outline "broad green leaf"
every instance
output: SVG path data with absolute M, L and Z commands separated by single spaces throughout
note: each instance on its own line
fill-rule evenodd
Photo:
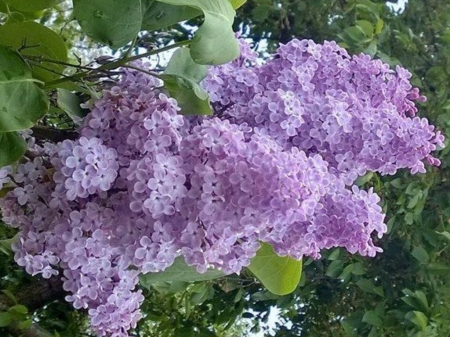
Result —
M 202 11 L 189 6 L 183 6 L 171 5 L 154 0 L 143 0 L 143 10 L 142 29 L 145 30 L 153 31 L 165 28 L 182 21 L 188 20 L 196 17 L 202 15 Z M 241 7 L 247 0 L 229 0 L 234 9 Z
M 59 78 L 65 67 L 62 65 L 42 60 L 47 59 L 58 62 L 65 62 L 67 59 L 67 50 L 64 42 L 59 35 L 50 29 L 36 22 L 29 21 L 25 22 L 18 22 L 10 23 L 0 26 L 0 44 L 10 47 L 15 50 L 19 50 L 25 43 L 25 48 L 21 50 L 21 55 L 34 57 L 33 77 L 43 81 L 49 81 L 56 78 Z
M 41 118 L 45 115 L 48 110 L 49 104 L 47 97 L 41 89 L 35 84 L 36 80 L 32 78 L 31 70 L 27 63 L 23 61 L 19 54 L 5 47 L 0 45 L 0 132 L 7 132 L 20 130 L 28 128 L 32 126 Z M 13 141 L 14 137 L 4 133 L 3 142 L 6 138 Z
M 361 262 L 356 262 L 352 271 L 352 274 L 357 275 L 364 275 L 366 272 L 366 270 L 364 266 Z
M 162 77 L 165 83 L 165 87 L 171 96 L 176 99 L 181 109 L 181 113 L 187 115 L 210 115 L 212 112 L 209 102 L 209 97 L 202 87 L 197 84 L 207 75 L 207 67 L 204 65 L 200 65 L 194 62 L 190 54 L 189 48 L 179 48 L 172 57 Z
M 142 9 L 140 0 L 73 0 L 74 14 L 81 27 L 86 34 L 96 41 L 106 44 L 113 48 L 118 48 L 123 46 L 135 38 L 140 30 L 142 21 Z
M 379 327 L 383 326 L 383 322 L 381 318 L 377 315 L 375 311 L 371 310 L 368 310 L 364 315 L 362 319 L 362 321 L 378 327 Z
M 368 21 L 364 20 L 357 20 L 356 22 L 358 26 L 359 27 L 361 28 L 367 37 L 372 37 L 373 35 L 374 28 L 372 24 Z
M 11 312 L 23 315 L 26 315 L 28 313 L 28 309 L 24 305 L 20 305 L 18 304 L 9 308 L 8 311 Z
M 13 313 L 5 312 L 0 312 L 0 327 L 6 327 L 10 325 L 14 322 L 14 315 Z
M 153 284 L 160 282 L 164 282 L 181 281 L 188 282 L 205 281 L 219 278 L 225 276 L 223 272 L 219 270 L 212 269 L 202 274 L 198 273 L 196 269 L 192 266 L 188 266 L 182 257 L 177 257 L 173 264 L 165 270 L 161 272 L 155 273 L 148 273 L 140 276 L 140 282 L 143 287 L 149 288 Z
M 194 81 L 180 76 L 168 74 L 164 74 L 159 76 L 164 82 L 164 86 L 170 96 L 176 99 L 181 109 L 181 113 L 185 115 L 212 115 L 212 110 L 209 101 L 209 97 L 206 91 L 198 84 Z
M 19 136 L 16 132 L 8 132 L 4 133 L 0 132 L 0 167 L 6 166 L 13 163 L 23 156 L 27 148 L 27 145 L 23 138 Z
M 82 103 L 81 99 L 76 95 L 70 91 L 65 89 L 59 88 L 57 91 L 57 103 L 59 107 L 63 110 L 71 117 L 75 117 L 82 118 L 86 116 L 88 111 L 80 107 L 81 102 Z
M 163 3 L 180 6 L 189 6 L 201 10 L 204 15 L 204 22 L 195 35 L 190 46 L 192 57 L 196 63 L 216 65 L 230 62 L 239 56 L 239 46 L 232 29 L 232 25 L 234 20 L 235 12 L 231 3 L 227 0 L 157 0 Z
M 428 322 L 428 319 L 424 313 L 420 311 L 411 311 L 406 314 L 405 318 L 409 320 L 422 330 L 425 330 L 427 326 Z
M 429 260 L 429 256 L 427 252 L 423 247 L 419 246 L 413 249 L 412 254 L 420 263 L 424 264 L 428 262 Z
M 3 2 L 7 4 L 10 8 L 12 10 L 16 9 L 17 10 L 25 12 L 33 12 L 37 11 L 54 6 L 61 2 L 63 0 L 3 0 Z
M 207 73 L 207 66 L 198 64 L 193 60 L 190 54 L 190 49 L 186 47 L 178 49 L 173 55 L 170 60 L 164 72 L 166 74 L 176 75 L 192 80 L 197 83 L 199 83 L 206 77 Z
M 145 10 L 143 14 L 142 25 L 142 29 L 152 31 L 162 29 L 175 24 L 182 21 L 188 20 L 201 15 L 202 13 L 201 11 L 192 7 L 186 6 L 175 6 L 167 4 L 154 0 L 144 0 L 145 6 Z
M 296 260 L 287 256 L 281 257 L 276 254 L 272 246 L 266 243 L 262 243 L 261 247 L 254 258 L 253 257 L 248 268 L 261 282 L 271 293 L 278 295 L 285 295 L 294 291 L 299 283 L 302 270 L 302 260 Z

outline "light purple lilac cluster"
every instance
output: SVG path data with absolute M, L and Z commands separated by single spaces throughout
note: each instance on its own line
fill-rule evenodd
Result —
M 136 289 L 139 273 L 164 271 L 180 255 L 200 272 L 212 267 L 228 273 L 238 273 L 249 264 L 262 242 L 270 243 L 278 254 L 301 258 L 305 256 L 319 257 L 321 248 L 343 247 L 352 253 L 371 256 L 382 250 L 374 246 L 371 236 L 387 232 L 378 197 L 372 190 L 366 191 L 351 186 L 355 178 L 369 170 L 390 174 L 402 167 L 423 172 L 423 160 L 435 165 L 439 163 L 430 154 L 443 140 L 425 120 L 411 117 L 416 111 L 413 100 L 420 99 L 417 90 L 411 88 L 406 71 L 398 68 L 396 74 L 381 63 L 361 56 L 351 58 L 333 43 L 316 45 L 310 41 L 294 41 L 279 48 L 278 56 L 261 66 L 250 65 L 256 60 L 248 46 L 243 45 L 241 58 L 231 64 L 212 69 L 205 83 L 217 110 L 216 116 L 205 118 L 186 118 L 178 114 L 177 102 L 161 92 L 159 81 L 137 71 L 125 70 L 118 85 L 104 92 L 103 98 L 96 102 L 80 130 L 80 136 L 76 141 L 31 146 L 33 160 L 0 170 L 0 185 L 12 188 L 0 202 L 4 222 L 21 229 L 21 236 L 14 246 L 16 262 L 33 275 L 40 274 L 47 278 L 61 273 L 68 300 L 76 308 L 88 309 L 93 330 L 100 336 L 125 336 L 141 317 L 139 307 L 143 299 L 142 292 Z
M 432 165 L 439 165 L 439 160 L 429 154 L 436 149 L 436 145 L 443 146 L 443 136 L 424 118 L 414 117 L 417 111 L 414 101 L 424 102 L 425 98 L 409 82 L 411 74 L 399 65 L 394 72 L 387 64 L 363 54 L 351 56 L 334 42 L 317 44 L 310 40 L 294 40 L 279 48 L 275 58 L 260 66 L 255 66 L 255 54 L 248 52 L 232 63 L 211 69 L 205 84 L 218 111 L 223 111 L 223 117 L 237 124 L 247 123 L 251 127 L 261 129 L 273 138 L 286 150 L 296 147 L 308 154 L 319 154 L 328 162 L 330 171 L 339 176 L 350 186 L 358 177 L 369 171 L 393 175 L 398 169 L 409 168 L 412 173 L 425 172 L 424 161 Z

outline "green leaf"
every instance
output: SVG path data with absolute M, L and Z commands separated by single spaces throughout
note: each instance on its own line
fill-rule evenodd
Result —
M 214 290 L 212 284 L 208 284 L 203 282 L 198 284 L 192 289 L 193 293 L 191 294 L 190 303 L 194 305 L 198 305 L 202 303 L 208 299 L 212 298 L 214 294 Z
M 366 270 L 364 266 L 361 262 L 356 262 L 352 271 L 352 274 L 357 275 L 364 275 L 366 272 Z
M 213 269 L 209 270 L 205 273 L 202 274 L 198 273 L 194 266 L 188 266 L 182 257 L 177 257 L 173 264 L 165 270 L 161 272 L 155 273 L 148 273 L 140 276 L 140 281 L 141 285 L 147 288 L 156 283 L 161 282 L 182 281 L 186 282 L 205 281 L 219 278 L 225 276 L 223 272 L 219 270 Z
M 189 48 L 185 47 L 176 50 L 169 62 L 164 72 L 165 74 L 169 74 L 176 75 L 189 79 L 193 80 L 194 82 L 199 83 L 206 77 L 207 73 L 207 66 L 198 64 L 192 59 Z
M 10 8 L 10 9 L 14 9 L 25 12 L 33 12 L 37 11 L 54 6 L 61 2 L 63 0 L 3 0 L 3 2 L 7 4 Z
M 375 311 L 371 310 L 368 310 L 364 315 L 362 319 L 362 321 L 378 327 L 379 327 L 383 326 L 383 322 L 381 318 L 377 315 Z
M 189 20 L 198 16 L 202 15 L 202 11 L 193 7 L 182 5 L 171 5 L 154 0 L 142 0 L 143 16 L 141 29 L 151 31 L 159 30 L 170 26 L 182 21 Z M 247 0 L 229 0 L 234 9 L 241 7 Z
M 170 96 L 176 99 L 181 109 L 181 113 L 185 115 L 212 115 L 212 112 L 209 101 L 209 97 L 206 91 L 202 87 L 192 80 L 180 76 L 168 74 L 164 74 L 159 76 L 164 82 L 164 86 Z
M 396 178 L 389 182 L 390 184 L 396 188 L 401 188 L 403 187 L 402 180 L 400 178 Z
M 5 294 L 8 298 L 9 299 L 15 304 L 17 304 L 18 303 L 16 298 L 13 293 L 8 290 L 5 289 L 0 291 Z
M 344 263 L 342 260 L 335 260 L 331 262 L 327 269 L 326 275 L 330 277 L 336 277 L 342 272 Z
M 359 288 L 366 292 L 371 293 L 384 297 L 384 292 L 382 288 L 380 287 L 375 286 L 373 282 L 371 280 L 362 278 L 363 279 L 358 280 L 358 281 L 356 284 Z
M 440 276 L 448 275 L 450 271 L 450 267 L 446 264 L 438 263 L 430 263 L 425 266 L 426 270 L 432 275 L 442 275 Z
M 67 49 L 64 42 L 60 36 L 50 29 L 36 22 L 29 21 L 25 22 L 18 22 L 10 23 L 0 26 L 0 44 L 10 47 L 15 50 L 19 50 L 25 43 L 26 48 L 19 52 L 25 57 L 34 57 L 33 77 L 43 81 L 48 81 L 61 77 L 58 74 L 62 73 L 65 67 L 61 65 L 41 60 L 46 59 L 64 63 L 67 59 Z
M 23 315 L 26 315 L 28 313 L 28 309 L 24 305 L 20 305 L 18 304 L 9 308 L 8 311 L 11 312 Z
M 175 24 L 182 21 L 188 20 L 201 15 L 202 13 L 201 11 L 195 8 L 187 6 L 175 6 L 163 3 L 153 0 L 144 0 L 144 5 L 145 9 L 143 14 L 142 25 L 142 29 L 152 31 L 162 29 Z
M 354 264 L 350 264 L 346 266 L 342 272 L 338 277 L 339 279 L 344 280 L 345 280 L 349 277 L 352 272 L 354 268 Z
M 232 29 L 232 25 L 234 20 L 235 12 L 231 4 L 228 0 L 157 0 L 163 3 L 180 6 L 189 6 L 201 10 L 204 15 L 204 22 L 195 35 L 190 46 L 192 57 L 196 63 L 216 65 L 230 62 L 239 56 L 239 46 Z
M 273 6 L 265 4 L 263 4 L 255 7 L 252 12 L 252 19 L 253 19 L 255 23 L 260 23 L 264 22 L 268 18 L 271 13 L 271 8 L 272 10 Z
M 337 257 L 338 259 L 340 253 L 340 249 L 339 248 L 335 248 L 328 257 L 328 260 L 335 261 L 333 260 L 337 260 Z
M 20 235 L 18 232 L 14 237 L 7 239 L 0 240 L 0 247 L 3 247 L 6 251 L 10 252 L 12 251 L 11 248 L 12 243 L 13 243 L 18 240 L 18 239 Z M 0 167 L 4 166 L 5 165 L 0 165 Z
M 356 22 L 357 24 L 363 31 L 367 37 L 372 37 L 373 35 L 374 28 L 372 24 L 368 21 L 364 20 L 357 20 Z
M 271 293 L 278 295 L 285 295 L 294 291 L 299 283 L 302 270 L 302 260 L 296 260 L 287 256 L 281 257 L 276 254 L 272 246 L 266 243 L 262 243 L 261 247 L 258 251 L 256 255 L 252 260 L 248 268 L 261 282 Z
M 6 327 L 13 323 L 14 321 L 14 314 L 6 312 L 0 312 L 0 327 Z
M 36 80 L 32 78 L 31 69 L 23 60 L 20 55 L 6 47 L 0 45 L 0 132 L 16 131 L 28 128 L 32 126 L 41 118 L 45 115 L 49 107 L 49 102 L 46 95 L 36 84 Z M 14 136 L 8 135 L 3 137 L 3 142 L 14 139 Z
M 206 77 L 207 71 L 207 67 L 194 62 L 190 54 L 189 48 L 179 48 L 172 57 L 164 73 L 161 77 L 165 83 L 165 87 L 171 96 L 176 99 L 181 109 L 181 113 L 187 115 L 211 115 L 212 111 L 209 102 L 209 97 L 206 92 L 198 83 Z
M 26 143 L 21 136 L 20 136 L 15 132 L 9 132 L 5 133 L 0 133 L 0 148 L 2 149 L 0 152 L 0 167 L 12 164 L 13 163 L 22 157 L 25 152 L 27 148 L 27 144 Z
M 428 262 L 429 260 L 429 256 L 427 252 L 423 247 L 419 246 L 413 249 L 412 254 L 420 263 L 424 264 Z
M 407 206 L 408 209 L 410 209 L 414 208 L 422 197 L 422 194 L 423 193 L 419 192 L 411 198 Z
M 418 290 L 414 292 L 415 296 L 419 301 L 421 305 L 425 312 L 429 310 L 429 306 L 428 301 L 426 296 L 422 291 Z
M 444 232 L 436 232 L 436 233 L 441 235 L 445 237 L 449 242 L 450 240 L 450 232 L 446 231 L 442 231 Z
M 409 320 L 417 326 L 422 330 L 425 330 L 426 328 L 428 323 L 428 319 L 424 313 L 420 311 L 411 311 L 406 314 L 405 318 Z
M 378 18 L 375 26 L 375 34 L 380 34 L 382 32 L 384 25 L 384 21 L 382 19 Z
M 136 37 L 141 28 L 143 14 L 140 0 L 73 0 L 74 14 L 81 27 L 86 34 L 96 41 L 106 44 L 113 48 L 118 48 L 123 46 L 132 40 Z
M 82 118 L 86 116 L 89 110 L 82 109 L 80 105 L 82 101 L 80 97 L 70 91 L 65 89 L 59 88 L 57 91 L 57 105 L 69 115 L 69 116 Z
M 247 0 L 230 0 L 230 2 L 234 9 L 240 8 L 244 3 L 246 3 Z

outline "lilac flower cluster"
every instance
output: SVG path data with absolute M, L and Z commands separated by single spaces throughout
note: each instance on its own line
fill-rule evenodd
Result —
M 414 117 L 417 111 L 414 101 L 425 102 L 425 97 L 419 95 L 418 89 L 412 87 L 409 81 L 411 74 L 398 65 L 395 72 L 379 60 L 373 60 L 365 54 L 351 56 L 334 42 L 317 44 L 310 40 L 294 40 L 279 48 L 276 57 L 260 67 L 254 65 L 255 55 L 251 53 L 244 54 L 239 61 L 211 69 L 205 84 L 219 110 L 224 112 L 222 116 L 238 124 L 246 123 L 250 126 L 263 129 L 285 149 L 296 147 L 308 154 L 319 154 L 328 162 L 331 171 L 341 177 L 350 186 L 357 177 L 370 171 L 393 175 L 399 168 L 409 168 L 412 173 L 425 172 L 423 160 L 432 165 L 439 165 L 439 160 L 429 154 L 436 149 L 436 145 L 443 146 L 443 136 L 424 118 Z
M 42 274 L 45 278 L 62 273 L 68 301 L 76 308 L 88 309 L 92 328 L 100 336 L 125 336 L 141 317 L 139 308 L 144 296 L 136 289 L 139 273 L 164 271 L 180 255 L 201 273 L 212 266 L 228 273 L 238 273 L 249 264 L 262 242 L 270 243 L 278 254 L 301 258 L 305 256 L 319 257 L 321 248 L 343 247 L 352 253 L 373 256 L 381 250 L 373 245 L 373 233 L 381 237 L 386 231 L 379 198 L 372 190 L 364 191 L 352 186 L 354 179 L 368 170 L 391 174 L 403 166 L 415 171 L 423 171 L 423 161 L 439 164 L 430 154 L 443 140 L 424 119 L 410 118 L 416 111 L 413 101 L 421 96 L 409 85 L 407 72 L 399 68 L 396 75 L 380 62 L 361 56 L 351 58 L 333 43 L 316 45 L 309 41 L 294 41 L 280 48 L 277 57 L 261 66 L 250 66 L 255 59 L 248 46 L 243 46 L 241 58 L 231 64 L 212 69 L 205 83 L 218 111 L 212 118 L 186 118 L 178 114 L 177 102 L 161 92 L 159 81 L 137 71 L 125 70 L 118 85 L 106 91 L 83 122 L 78 140 L 54 144 L 32 145 L 33 159 L 12 168 L 0 168 L 0 185 L 12 188 L 0 202 L 4 222 L 21 229 L 21 236 L 14 246 L 16 262 L 33 275 Z

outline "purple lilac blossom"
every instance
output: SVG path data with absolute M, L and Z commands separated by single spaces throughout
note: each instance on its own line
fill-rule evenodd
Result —
M 137 287 L 139 273 L 164 271 L 180 255 L 200 272 L 212 267 L 228 273 L 238 273 L 249 264 L 262 242 L 270 243 L 277 253 L 300 259 L 304 256 L 319 257 L 322 249 L 342 246 L 351 253 L 373 256 L 382 250 L 373 244 L 373 234 L 380 238 L 387 230 L 378 197 L 372 190 L 365 191 L 353 186 L 354 180 L 368 170 L 391 175 L 401 168 L 408 168 L 414 173 L 424 171 L 424 161 L 435 166 L 440 162 L 429 154 L 444 140 L 426 120 L 414 116 L 417 110 L 413 102 L 425 100 L 409 82 L 410 73 L 399 67 L 395 72 L 381 62 L 362 55 L 351 57 L 332 41 L 322 44 L 295 40 L 280 47 L 276 57 L 262 65 L 256 65 L 256 54 L 243 43 L 241 57 L 232 63 L 212 69 L 204 84 L 218 112 L 209 118 L 186 118 L 178 114 L 178 104 L 159 89 L 161 82 L 140 72 L 126 69 L 117 85 L 106 91 L 83 122 L 78 140 L 37 145 L 30 136 L 28 141 L 35 158 L 16 167 L 0 168 L 0 187 L 7 186 L 11 189 L 0 202 L 3 220 L 10 225 L 21 229 L 21 236 L 13 246 L 16 262 L 32 275 L 40 274 L 47 278 L 60 273 L 69 294 L 66 298 L 77 309 L 87 309 L 91 319 L 91 326 L 98 336 L 125 337 L 141 317 L 142 293 Z

